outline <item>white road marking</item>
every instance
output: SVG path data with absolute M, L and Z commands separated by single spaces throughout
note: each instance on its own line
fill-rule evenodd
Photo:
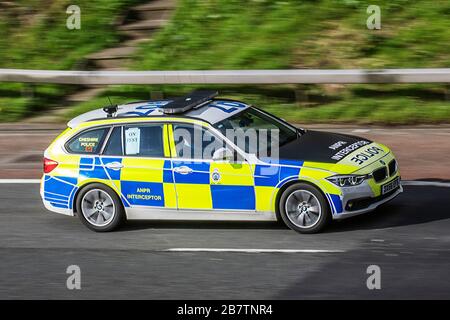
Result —
M 383 242 L 386 240 L 380 239 L 371 239 L 372 242 Z
M 42 181 L 39 179 L 0 179 L 0 184 L 38 184 Z
M 351 131 L 354 133 L 366 133 L 372 131 L 369 129 L 355 129 Z
M 256 249 L 248 248 L 244 249 L 230 248 L 170 248 L 161 251 L 170 252 L 223 252 L 246 253 L 340 253 L 347 252 L 344 250 L 333 250 L 311 249 Z
M 415 181 L 411 181 L 405 180 L 406 181 L 402 181 L 402 185 L 411 186 L 427 186 L 446 187 L 450 187 L 450 183 L 448 182 L 429 181 L 418 181 L 420 180 Z

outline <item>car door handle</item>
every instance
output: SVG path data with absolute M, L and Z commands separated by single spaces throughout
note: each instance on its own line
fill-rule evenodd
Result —
M 193 172 L 193 169 L 190 168 L 186 166 L 179 166 L 181 167 L 176 167 L 174 168 L 174 172 L 184 175 L 189 174 Z
M 107 163 L 106 166 L 109 169 L 115 170 L 119 170 L 125 166 L 119 162 L 109 162 L 111 163 Z

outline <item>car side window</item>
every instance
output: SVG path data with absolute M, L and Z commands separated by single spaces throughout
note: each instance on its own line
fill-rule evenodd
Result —
M 200 125 L 186 124 L 173 124 L 173 132 L 177 157 L 185 159 L 212 159 L 214 151 L 223 146 L 223 141 L 201 126 Z
M 106 155 L 122 156 L 123 154 L 122 146 L 121 131 L 121 127 L 114 127 L 114 128 L 106 144 L 103 154 Z
M 67 148 L 69 152 L 83 154 L 97 154 L 100 150 L 109 128 L 101 128 L 85 131 L 77 135 L 73 138 L 66 144 L 66 148 Z
M 150 124 L 152 125 L 125 126 L 123 132 L 124 138 L 123 136 L 125 156 L 134 156 L 157 157 L 164 157 L 163 138 L 163 124 Z
M 185 159 L 203 159 L 208 160 L 212 159 L 215 151 L 221 148 L 227 148 L 232 152 L 234 152 L 234 161 L 242 162 L 244 159 L 240 156 L 231 148 L 226 145 L 225 141 L 207 129 L 199 125 L 191 124 L 173 124 L 173 133 L 177 157 Z

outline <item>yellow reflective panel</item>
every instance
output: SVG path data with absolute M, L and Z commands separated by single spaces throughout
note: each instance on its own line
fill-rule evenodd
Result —
M 175 142 L 173 132 L 173 126 L 174 125 L 170 124 L 168 126 L 168 140 L 169 146 L 170 152 L 169 150 L 170 155 L 172 158 L 176 158 L 177 156 Z
M 255 186 L 256 202 L 256 211 L 265 212 L 271 212 L 275 211 L 275 203 L 276 195 L 279 189 L 269 186 Z
M 121 170 L 121 181 L 131 181 L 154 182 L 163 182 L 164 159 L 159 159 L 124 157 L 122 161 L 123 167 Z
M 330 172 L 334 164 L 332 163 L 323 163 L 319 162 L 305 161 L 303 164 L 302 169 L 302 171 L 304 167 L 317 168 L 317 169 L 330 170 Z
M 355 165 L 338 163 L 333 166 L 333 171 L 339 174 L 347 174 L 352 173 L 359 168 Z
M 386 165 L 389 164 L 389 163 L 394 157 L 392 153 L 390 153 L 385 156 L 376 160 L 360 169 L 361 170 L 356 171 L 355 174 L 365 174 L 372 173 L 374 170 Z M 386 164 L 381 163 L 380 160 L 381 160 Z
M 173 183 L 164 183 L 163 185 L 164 199 L 164 207 L 169 208 L 176 208 L 177 206 L 177 199 L 176 195 L 175 184 Z
M 333 183 L 325 179 L 323 179 L 317 183 L 317 186 L 325 193 L 340 195 L 342 194 L 342 190 L 337 186 Z
M 319 170 L 311 168 L 306 167 L 302 167 L 299 174 L 300 178 L 304 177 L 317 180 L 322 179 L 331 175 L 331 174 L 329 171 Z
M 79 173 L 79 168 L 80 156 L 64 154 L 59 154 L 49 153 L 49 158 L 57 162 L 58 162 L 58 166 L 53 170 L 46 175 L 55 176 L 74 177 L 78 177 Z
M 375 179 L 370 179 L 367 181 L 374 194 L 375 198 L 376 197 L 381 195 L 381 185 L 376 183 L 374 180 Z
M 372 143 L 360 148 L 353 152 L 348 155 L 337 163 L 341 166 L 344 165 L 356 166 L 358 168 L 362 168 L 369 164 L 382 158 L 387 155 L 390 151 L 387 147 L 380 145 L 376 143 Z
M 353 164 L 347 164 L 339 162 L 338 164 L 329 163 L 313 162 L 305 161 L 301 170 L 302 170 L 306 169 L 304 168 L 317 169 L 318 173 L 320 168 L 321 169 L 323 173 L 329 171 L 328 174 L 332 172 L 338 173 L 341 174 L 348 174 L 353 172 L 359 168 L 357 165 Z
M 254 183 L 251 167 L 248 163 L 215 162 L 211 162 L 210 167 L 210 184 L 229 185 L 252 186 Z
M 212 202 L 210 188 L 210 184 L 188 184 L 176 183 L 176 189 L 178 196 L 178 208 L 183 209 L 187 208 L 190 209 L 212 209 Z
M 169 125 L 165 124 L 163 128 L 163 138 L 164 156 L 167 157 L 171 157 L 171 154 L 169 142 L 169 130 L 171 130 L 171 125 Z

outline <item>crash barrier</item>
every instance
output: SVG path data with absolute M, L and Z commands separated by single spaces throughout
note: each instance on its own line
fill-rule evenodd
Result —
M 380 70 L 366 69 L 323 70 L 313 69 L 277 70 L 215 70 L 201 71 L 197 70 L 187 71 L 67 71 L 45 70 L 0 69 L 0 82 L 42 83 L 53 84 L 92 85 L 147 84 L 327 84 L 390 83 L 450 83 L 450 68 L 429 68 L 427 69 L 384 69 Z

